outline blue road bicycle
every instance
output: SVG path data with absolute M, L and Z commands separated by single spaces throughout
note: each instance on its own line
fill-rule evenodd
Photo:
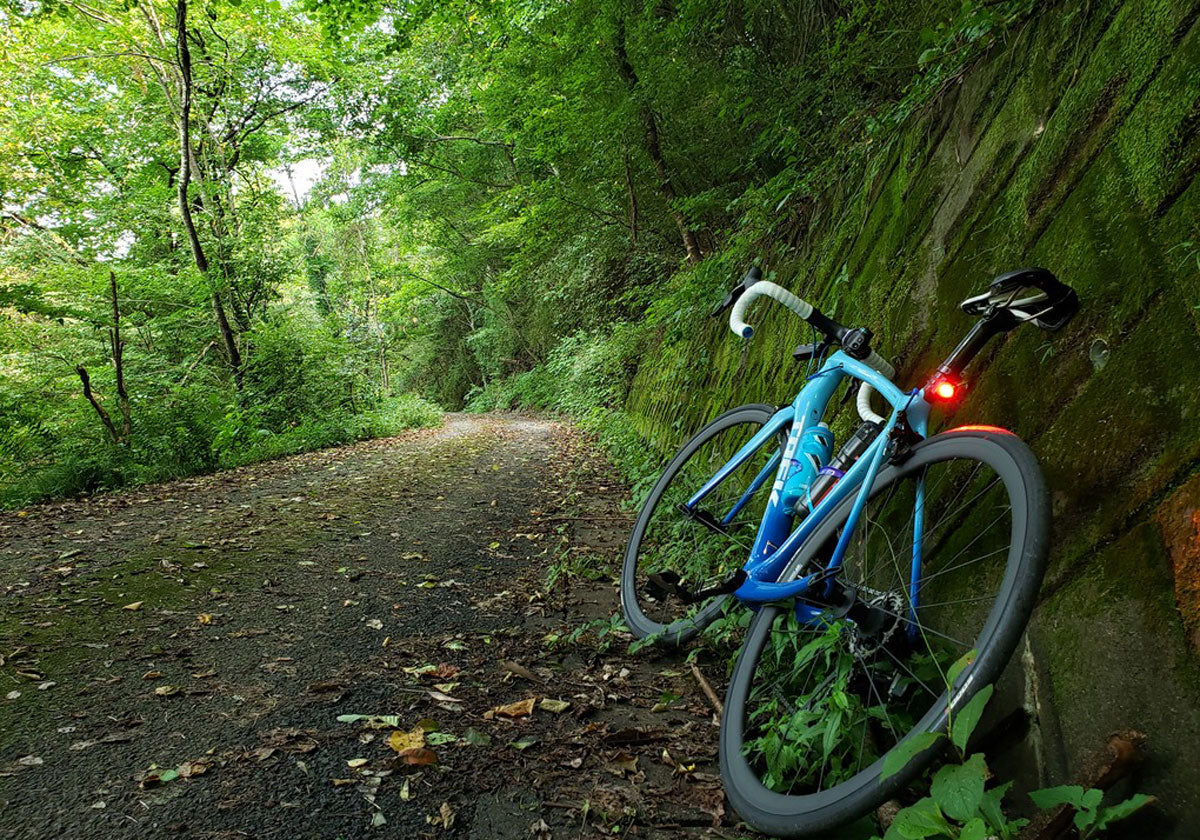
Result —
M 870 330 L 843 326 L 763 276 L 755 267 L 713 314 L 730 311 L 730 328 L 744 339 L 754 331 L 743 319 L 752 301 L 769 296 L 813 325 L 815 343 L 797 348 L 794 357 L 819 367 L 789 406 L 753 404 L 731 409 L 708 424 L 679 450 L 645 500 L 625 551 L 621 582 L 622 610 L 634 636 L 679 646 L 724 614 L 732 597 L 755 610 L 727 687 L 720 738 L 721 771 L 728 799 L 745 821 L 770 835 L 804 837 L 827 832 L 861 817 L 901 792 L 937 757 L 938 747 L 912 750 L 921 733 L 943 732 L 979 689 L 997 680 L 1024 632 L 1042 579 L 1048 547 L 1050 514 L 1047 490 L 1035 456 L 1017 436 L 997 427 L 965 426 L 928 436 L 932 407 L 957 400 L 964 388 L 963 371 L 991 338 L 1028 322 L 1051 332 L 1064 326 L 1079 306 L 1075 292 L 1042 268 L 1005 273 L 961 307 L 979 320 L 924 386 L 905 390 L 894 384 L 895 369 L 873 349 Z M 915 752 L 898 773 L 883 774 L 884 757 L 899 748 L 898 758 Z M 836 450 L 832 427 L 853 430 Z M 852 396 L 859 418 L 838 416 Z M 876 395 L 888 405 L 883 414 L 875 413 Z

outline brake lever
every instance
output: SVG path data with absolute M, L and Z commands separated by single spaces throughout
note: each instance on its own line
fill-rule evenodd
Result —
M 721 316 L 732 308 L 737 301 L 749 288 L 762 279 L 762 271 L 757 267 L 751 267 L 740 284 L 734 287 L 720 304 L 709 315 L 716 318 Z
M 793 358 L 797 361 L 804 361 L 809 359 L 822 357 L 831 345 L 825 341 L 820 342 L 801 344 L 796 347 L 793 352 Z

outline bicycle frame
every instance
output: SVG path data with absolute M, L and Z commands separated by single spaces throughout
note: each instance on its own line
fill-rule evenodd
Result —
M 921 389 L 904 392 L 879 372 L 839 350 L 830 355 L 789 406 L 782 408 L 685 503 L 691 510 L 787 425 L 792 424 L 782 456 L 774 455 L 720 521 L 727 524 L 763 485 L 773 468 L 776 473 L 771 492 L 751 553 L 743 568 L 748 577 L 732 595 L 751 606 L 803 597 L 816 585 L 836 575 L 871 489 L 887 455 L 888 440 L 902 410 L 910 428 L 922 438 L 926 437 L 930 405 Z M 845 474 L 793 530 L 794 516 L 786 512 L 780 494 L 795 464 L 792 460 L 804 430 L 820 422 L 841 381 L 848 377 L 870 384 L 893 408 L 882 431 Z M 824 569 L 791 581 L 777 580 L 801 546 L 852 493 L 856 495 L 833 554 Z M 917 587 L 921 573 L 921 531 L 923 523 L 924 485 L 919 480 L 916 493 L 910 599 L 913 610 L 917 605 Z M 821 611 L 813 608 L 811 618 L 815 619 Z

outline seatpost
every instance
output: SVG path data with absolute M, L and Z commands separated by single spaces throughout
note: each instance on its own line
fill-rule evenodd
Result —
M 1005 309 L 992 307 L 976 322 L 946 360 L 939 367 L 931 382 L 941 379 L 949 379 L 956 382 L 961 380 L 962 372 L 993 336 L 1004 333 L 1018 325 L 1018 321 Z

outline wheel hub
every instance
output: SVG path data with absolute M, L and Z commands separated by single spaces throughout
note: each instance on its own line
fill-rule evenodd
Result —
M 876 653 L 894 638 L 904 621 L 905 603 L 902 594 L 895 592 L 884 592 L 859 586 L 858 596 L 846 616 L 851 623 L 848 633 L 848 645 L 851 653 L 857 657 L 865 657 Z

